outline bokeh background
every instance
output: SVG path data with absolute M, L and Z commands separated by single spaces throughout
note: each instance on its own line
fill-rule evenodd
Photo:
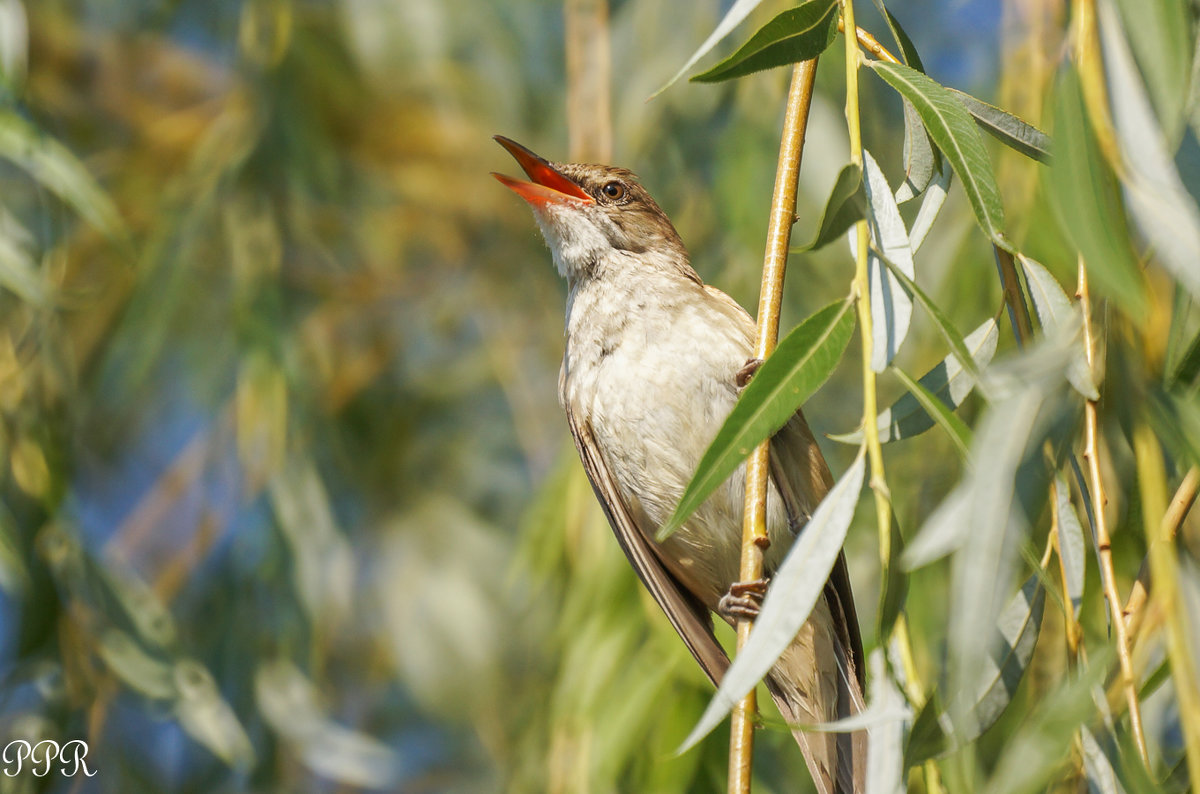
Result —
M 555 396 L 565 293 L 524 205 L 487 175 L 516 167 L 489 136 L 504 133 L 555 160 L 597 150 L 636 170 L 678 226 L 701 275 L 754 308 L 787 74 L 785 69 L 718 86 L 680 84 L 646 102 L 711 31 L 730 3 L 566 0 L 0 0 L 0 481 L 0 738 L 86 739 L 94 777 L 0 778 L 0 792 L 407 791 L 723 791 L 723 733 L 681 758 L 671 756 L 711 690 L 621 558 L 578 467 Z M 1038 120 L 1043 87 L 1057 59 L 1061 3 L 901 0 L 888 4 L 916 42 L 931 76 Z M 978 267 L 979 277 L 942 302 L 964 332 L 1001 308 L 989 251 L 955 193 L 922 254 L 922 282 L 936 295 L 948 267 Z M 822 66 L 802 177 L 798 238 L 807 238 L 846 152 L 839 55 Z M 916 452 L 888 449 L 900 525 L 928 512 L 954 480 L 954 457 L 934 439 Z M 792 258 L 785 326 L 844 293 L 852 265 L 844 246 Z M 894 179 L 902 141 L 900 104 L 864 74 L 866 143 Z M 857 422 L 852 344 L 849 360 L 807 409 L 817 434 L 849 431 Z M 787 732 L 766 730 L 758 769 L 761 791 L 792 791 L 807 777 Z M 873 529 L 862 510 L 848 549 L 868 636 L 878 589 Z M 1015 228 L 1034 211 L 1032 170 L 995 151 Z M 912 621 L 937 624 L 936 569 L 912 582 Z M 922 372 L 944 354 L 920 322 L 902 360 Z M 608 61 L 585 48 L 569 69 L 569 40 L 610 42 Z M 744 27 L 751 30 L 783 7 L 766 2 Z M 860 2 L 862 23 L 884 37 L 873 8 Z M 826 443 L 835 471 L 846 465 L 847 451 Z

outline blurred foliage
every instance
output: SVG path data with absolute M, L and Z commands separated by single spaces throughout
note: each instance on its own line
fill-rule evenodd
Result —
M 0 0 L 0 451 L 0 745 L 16 738 L 86 739 L 94 778 L 0 778 L 0 792 L 53 791 L 723 791 L 726 751 L 720 731 L 682 758 L 671 755 L 712 691 L 621 557 L 566 442 L 555 399 L 564 291 L 523 209 L 485 176 L 507 164 L 488 136 L 507 133 L 554 157 L 565 157 L 563 14 L 557 1 L 458 4 L 424 0 Z M 703 276 L 753 306 L 785 84 L 779 71 L 716 87 L 681 86 L 643 103 L 714 27 L 724 4 L 708 0 L 687 7 L 627 0 L 611 4 L 614 161 L 633 166 L 679 227 Z M 1000 309 L 1000 288 L 963 196 L 954 192 L 921 253 L 921 282 L 963 329 Z M 996 50 L 996 14 L 968 2 L 943 19 L 924 2 L 888 4 L 909 23 L 934 77 L 974 90 L 996 65 L 957 69 Z M 998 103 L 1037 123 L 1063 30 L 1050 2 L 1008 11 L 1002 46 L 1010 54 L 999 73 Z M 824 200 L 847 157 L 837 42 L 821 68 L 801 183 L 799 239 L 812 239 Z M 950 440 L 930 434 L 888 447 L 891 494 L 901 528 L 915 528 L 951 488 L 961 471 Z M 1163 349 L 1122 351 L 1109 366 L 1106 470 L 1115 482 L 1133 481 L 1121 409 L 1147 396 L 1120 390 L 1124 375 L 1193 360 L 1194 313 L 1168 333 L 1164 312 L 1148 319 Z M 1074 268 L 1031 163 L 995 149 L 1011 232 L 1064 283 Z M 946 563 L 912 576 L 907 604 L 921 669 L 938 671 L 946 638 Z M 837 245 L 794 258 L 785 323 L 844 295 L 846 252 Z M 1046 638 L 1002 722 L 978 742 L 981 767 L 1010 762 L 1001 735 L 1060 681 L 1064 659 Z M 1126 593 L 1146 550 L 1136 486 L 1109 494 L 1120 587 Z M 806 409 L 818 433 L 848 432 L 858 420 L 853 367 L 844 366 Z M 901 107 L 867 82 L 867 141 L 895 182 L 901 142 Z M 786 730 L 761 731 L 758 791 L 793 791 L 806 774 Z M 872 634 L 879 570 L 870 521 L 861 509 L 848 548 L 866 634 Z M 920 316 L 896 364 L 918 373 L 946 355 L 936 329 Z M 1176 762 L 1179 723 L 1165 686 L 1146 706 L 1167 766 Z M 1101 646 L 1106 629 L 1092 565 L 1082 608 L 1088 640 Z M 1171 115 L 1184 174 L 1197 151 L 1189 115 Z M 1165 421 L 1192 416 L 1172 393 L 1154 392 Z M 1182 84 L 1157 88 L 1152 100 L 1178 112 Z M 948 32 L 973 12 L 980 46 Z M 826 445 L 834 470 L 844 469 L 852 449 Z M 1042 635 L 1062 632 L 1062 620 L 1048 608 Z M 979 401 L 967 400 L 963 416 L 974 426 Z M 1195 520 L 1181 536 L 1197 552 Z M 904 386 L 883 382 L 884 405 Z

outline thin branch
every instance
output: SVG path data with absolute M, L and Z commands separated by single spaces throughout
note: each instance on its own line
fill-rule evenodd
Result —
M 1111 541 L 1104 510 L 1106 501 L 1104 485 L 1100 470 L 1098 447 L 1098 413 L 1096 400 L 1088 400 L 1085 407 L 1085 444 L 1084 455 L 1088 468 L 1102 583 L 1111 614 L 1117 642 L 1117 648 L 1123 688 L 1130 715 L 1130 727 L 1142 762 L 1148 766 L 1149 762 L 1130 651 L 1129 638 L 1125 622 L 1121 617 L 1121 600 L 1117 590 L 1111 548 Z M 1080 257 L 1078 269 L 1078 295 L 1083 317 L 1086 354 L 1088 366 L 1096 383 L 1100 383 L 1091 318 L 1090 297 L 1086 269 Z
M 777 342 L 785 272 L 792 225 L 794 221 L 798 178 L 815 79 L 817 63 L 816 59 L 796 64 L 793 70 L 785 114 L 775 185 L 770 214 L 758 312 L 755 357 L 765 360 L 774 349 Z M 765 516 L 770 439 L 762 442 L 747 460 L 742 552 L 739 576 L 742 581 L 753 581 L 762 578 L 764 552 L 768 545 Z M 752 689 L 732 711 L 728 789 L 731 794 L 749 794 L 753 751 L 753 720 L 756 709 L 756 692 Z M 737 622 L 737 649 L 742 650 L 749 636 L 753 621 L 742 619 Z
M 1200 468 L 1194 467 L 1188 471 L 1172 499 L 1163 518 L 1163 530 L 1161 537 L 1172 542 L 1196 499 L 1200 481 Z M 1126 623 L 1128 635 L 1132 638 L 1138 637 L 1144 618 L 1143 608 L 1148 600 L 1151 574 L 1148 554 L 1142 565 L 1129 597 L 1122 612 L 1122 617 Z
M 1166 504 L 1166 481 L 1161 448 L 1152 430 L 1143 421 L 1134 428 L 1133 443 L 1141 496 L 1143 520 L 1149 548 L 1149 560 L 1156 587 L 1155 607 L 1163 616 L 1167 631 L 1167 649 L 1183 735 L 1187 762 L 1192 782 L 1200 779 L 1200 690 L 1190 653 L 1187 621 L 1178 587 L 1178 563 L 1173 536 L 1169 523 L 1170 511 Z M 1116 624 L 1123 625 L 1124 621 L 1117 619 Z

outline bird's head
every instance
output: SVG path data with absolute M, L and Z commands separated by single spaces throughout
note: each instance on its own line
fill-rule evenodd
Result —
M 585 279 L 601 269 L 630 267 L 657 268 L 695 275 L 688 264 L 686 250 L 670 221 L 629 170 L 605 165 L 550 162 L 508 138 L 495 136 L 496 140 L 515 157 L 531 181 L 525 181 L 494 173 L 496 178 L 523 198 L 531 207 L 560 272 L 572 281 Z

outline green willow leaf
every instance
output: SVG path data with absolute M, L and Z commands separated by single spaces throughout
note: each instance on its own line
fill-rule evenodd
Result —
M 1053 276 L 1044 266 L 1023 254 L 1018 254 L 1018 259 L 1025 274 L 1027 288 L 1043 331 L 1048 334 L 1078 332 L 1082 322 L 1081 315 Z M 1084 339 L 1078 335 L 1075 353 L 1072 357 L 1066 373 L 1068 379 L 1076 390 L 1087 399 L 1098 400 L 1099 395 L 1087 361 L 1087 353 Z
M 865 447 L 861 447 L 856 459 L 825 497 L 794 543 L 774 576 L 748 640 L 731 664 L 703 715 L 677 752 L 683 753 L 710 732 L 745 694 L 755 687 L 797 635 L 821 594 L 839 554 L 859 500 L 865 474 Z
M 911 395 L 931 420 L 945 431 L 963 458 L 968 457 L 971 440 L 971 433 L 968 427 L 934 394 L 917 381 L 913 380 L 908 374 L 897 368 L 896 374 Z
M 952 95 L 962 104 L 981 127 L 998 140 L 1018 152 L 1039 162 L 1048 163 L 1051 158 L 1051 138 L 1040 130 L 1016 116 L 957 89 L 948 88 Z
M 825 307 L 805 320 L 786 337 L 749 382 L 727 419 L 706 451 L 672 515 L 658 532 L 657 539 L 662 541 L 681 526 L 712 492 L 732 474 L 755 446 L 775 433 L 816 390 L 828 377 L 840 359 L 849 341 L 854 327 L 852 301 L 842 300 Z
M 762 0 L 736 0 L 718 25 L 709 36 L 689 58 L 673 77 L 651 95 L 650 99 L 656 97 L 676 82 L 702 57 L 706 54 L 719 42 L 723 39 L 753 11 Z
M 707 83 L 724 81 L 773 67 L 804 61 L 817 57 L 832 43 L 837 31 L 838 0 L 810 0 L 797 7 L 783 12 L 767 23 L 733 54 L 706 72 L 693 76 L 689 81 Z
M 865 217 L 866 209 L 866 197 L 860 167 L 854 164 L 848 164 L 841 169 L 826 204 L 816 235 L 811 243 L 793 250 L 799 251 L 816 250 L 837 239 L 855 223 Z
M 980 371 L 965 341 L 946 315 L 912 279 L 899 268 L 885 258 L 884 261 L 893 274 L 901 281 L 907 291 L 914 296 L 930 316 L 939 332 L 964 368 L 974 381 L 978 382 Z
M 1178 144 L 1184 119 L 1188 110 L 1187 96 L 1192 79 L 1193 57 L 1193 27 L 1187 4 L 1173 0 L 1117 0 L 1116 4 L 1120 9 L 1120 20 L 1113 20 L 1129 38 L 1156 112 L 1168 139 Z
M 1062 75 L 1055 89 L 1055 130 L 1058 154 L 1050 165 L 1047 177 L 1047 192 L 1063 233 L 1082 256 L 1098 291 L 1111 298 L 1130 314 L 1141 317 L 1147 309 L 1147 300 L 1144 281 L 1136 263 L 1116 179 L 1100 151 L 1088 119 L 1078 75 L 1070 67 Z
M 980 226 L 996 243 L 1007 250 L 1011 245 L 1003 238 L 1004 212 L 991 163 L 976 126 L 968 112 L 949 90 L 916 70 L 905 66 L 878 61 L 867 61 L 873 69 L 915 107 L 932 139 L 959 176 Z

